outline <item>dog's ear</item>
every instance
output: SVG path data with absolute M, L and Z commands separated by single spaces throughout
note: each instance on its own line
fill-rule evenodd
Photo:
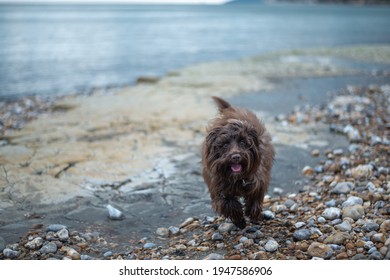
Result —
M 226 101 L 221 98 L 214 96 L 212 96 L 212 97 L 216 104 L 220 112 L 221 112 L 226 109 L 231 108 L 231 105 Z

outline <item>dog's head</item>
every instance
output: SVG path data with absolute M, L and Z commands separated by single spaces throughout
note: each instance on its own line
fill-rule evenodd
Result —
M 206 137 L 204 150 L 206 163 L 211 172 L 226 177 L 233 176 L 239 178 L 245 178 L 255 173 L 259 166 L 261 159 L 259 138 L 259 134 L 255 126 L 246 120 L 230 119 L 223 124 L 217 125 L 211 128 Z

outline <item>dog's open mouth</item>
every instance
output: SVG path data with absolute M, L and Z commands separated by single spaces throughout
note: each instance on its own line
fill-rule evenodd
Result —
M 240 173 L 242 170 L 242 165 L 240 164 L 234 163 L 236 164 L 232 164 L 231 166 L 231 170 L 235 173 Z

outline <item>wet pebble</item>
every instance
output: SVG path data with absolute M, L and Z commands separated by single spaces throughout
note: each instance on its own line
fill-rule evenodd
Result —
M 148 242 L 144 244 L 143 247 L 145 249 L 151 249 L 156 247 L 156 244 L 152 242 Z
M 223 240 L 223 236 L 219 233 L 217 232 L 212 235 L 212 240 L 217 241 L 221 241 Z
M 180 234 L 180 229 L 177 227 L 171 226 L 167 229 L 169 230 L 169 235 L 172 236 L 176 236 Z
M 308 247 L 307 252 L 308 254 L 313 257 L 317 257 L 325 259 L 328 259 L 332 257 L 333 253 L 331 246 L 317 242 L 314 242 Z
M 26 246 L 24 247 L 31 250 L 35 250 L 38 249 L 43 245 L 44 241 L 41 237 L 36 237 L 26 243 L 24 246 Z
M 62 228 L 64 229 L 59 230 L 56 234 L 59 240 L 62 241 L 67 241 L 69 238 L 69 233 L 67 229 L 66 228 Z
M 216 253 L 212 253 L 208 255 L 202 260 L 222 260 L 225 258 L 221 255 Z
M 375 231 L 378 230 L 379 226 L 379 225 L 371 221 L 367 221 L 363 226 L 362 229 L 367 232 Z
M 112 220 L 120 220 L 124 218 L 123 212 L 118 209 L 114 207 L 109 204 L 105 206 L 108 212 L 108 217 Z
M 275 218 L 275 213 L 269 210 L 267 210 L 263 212 L 263 215 L 264 219 L 269 220 L 271 220 Z
M 363 199 L 359 197 L 353 196 L 349 196 L 347 200 L 342 203 L 342 208 L 344 208 L 348 206 L 359 205 L 363 205 Z
M 299 241 L 306 240 L 310 238 L 311 234 L 310 230 L 306 229 L 298 229 L 300 230 L 296 230 L 293 234 L 293 237 L 294 239 Z
M 352 225 L 346 220 L 341 223 L 336 225 L 335 228 L 341 231 L 346 232 L 350 232 L 352 229 Z
M 330 208 L 325 209 L 322 214 L 323 217 L 328 220 L 333 220 L 339 218 L 341 214 L 341 210 L 338 208 L 334 207 L 330 207 Z
M 5 258 L 14 259 L 19 257 L 20 253 L 19 251 L 14 250 L 7 248 L 6 247 L 3 251 L 3 254 Z
M 159 227 L 161 228 L 157 228 L 156 233 L 159 236 L 164 237 L 168 237 L 169 235 L 169 231 L 168 229 L 164 227 Z
M 56 253 L 58 249 L 56 242 L 48 242 L 48 243 L 41 247 L 39 251 L 43 254 Z
M 354 206 L 349 206 L 345 207 L 342 211 L 342 215 L 343 219 L 349 217 L 347 218 L 351 218 L 356 221 L 361 218 L 362 218 L 365 212 L 363 206 L 361 205 L 352 205 Z
M 337 183 L 332 192 L 335 194 L 347 194 L 353 189 L 354 185 L 353 183 L 349 182 L 339 182 L 341 183 Z
M 279 246 L 278 242 L 272 239 L 271 239 L 269 240 L 268 240 L 264 247 L 267 252 L 273 252 L 277 251 Z
M 298 222 L 294 224 L 295 228 L 298 229 L 306 225 L 306 223 L 302 222 Z
M 63 229 L 64 229 L 68 228 L 64 225 L 60 224 L 50 224 L 52 225 L 48 225 L 46 229 L 46 231 L 51 232 L 57 232 Z
M 344 232 L 336 232 L 336 233 L 329 235 L 324 241 L 324 243 L 329 244 L 334 244 L 341 245 L 348 240 L 352 238 L 351 237 L 348 233 Z
M 232 231 L 234 227 L 235 227 L 233 223 L 223 223 L 219 225 L 218 230 L 220 233 L 224 233 Z

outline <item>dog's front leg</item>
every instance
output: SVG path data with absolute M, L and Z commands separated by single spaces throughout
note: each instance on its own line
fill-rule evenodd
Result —
M 245 228 L 246 224 L 246 222 L 243 213 L 242 205 L 235 197 L 231 196 L 220 196 L 219 209 L 217 209 L 218 212 L 227 218 L 231 219 L 234 225 L 241 229 Z

